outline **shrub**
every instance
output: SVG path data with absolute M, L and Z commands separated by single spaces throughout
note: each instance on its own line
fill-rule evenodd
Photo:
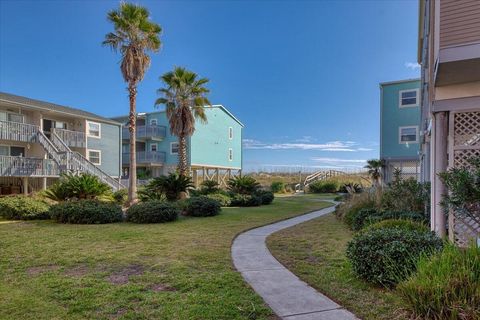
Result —
M 350 241 L 347 247 L 347 256 L 356 275 L 372 283 L 379 284 L 386 286 L 392 286 L 405 278 L 415 271 L 416 260 L 423 254 L 430 254 L 442 248 L 442 240 L 431 232 L 421 232 L 413 230 L 405 230 L 394 228 L 385 228 L 383 229 L 375 229 L 359 233 Z
M 361 231 L 368 232 L 375 229 L 394 228 L 403 230 L 425 232 L 430 232 L 429 228 L 424 224 L 417 222 L 409 220 L 395 219 L 387 219 L 367 226 Z
M 142 202 L 155 201 L 162 201 L 166 200 L 166 198 L 164 194 L 155 188 L 148 185 L 144 185 L 146 186 L 139 187 L 137 190 L 137 195 L 138 199 Z
M 272 181 L 270 188 L 273 193 L 282 193 L 286 192 L 285 185 L 283 182 L 279 181 L 274 181 L 273 183 Z
M 219 193 L 215 193 L 211 194 L 208 194 L 207 197 L 211 199 L 216 200 L 222 207 L 226 207 L 230 206 L 231 202 L 231 200 L 230 196 Z
M 343 201 L 347 198 L 343 195 L 339 195 L 337 196 L 332 200 L 339 202 Z
M 420 183 L 412 178 L 403 180 L 399 174 L 394 181 L 383 193 L 381 197 L 381 208 L 386 211 L 406 211 L 422 213 L 427 212 L 430 201 L 430 183 Z
M 110 187 L 96 176 L 86 173 L 76 174 L 68 173 L 62 175 L 59 181 L 50 187 L 42 193 L 44 196 L 52 200 L 58 201 L 62 201 L 74 199 L 95 199 L 109 195 L 111 191 Z
M 206 180 L 201 183 L 200 193 L 206 195 L 216 193 L 220 190 L 218 182 L 211 180 Z
M 373 217 L 377 217 L 382 215 L 382 213 L 378 212 L 376 209 L 372 208 L 365 208 L 357 211 L 351 212 L 346 221 L 350 228 L 355 231 L 361 230 L 364 226 L 367 219 L 369 220 Z
M 180 175 L 177 173 L 172 173 L 167 176 L 163 176 L 152 179 L 145 187 L 142 191 L 142 198 L 149 200 L 162 199 L 163 195 L 168 201 L 174 201 L 179 199 L 182 192 L 188 192 L 186 191 L 194 186 L 190 177 Z
M 160 223 L 174 221 L 178 218 L 180 211 L 175 205 L 156 200 L 158 201 L 150 201 L 146 202 L 138 203 L 132 206 L 127 210 L 126 215 L 126 221 L 136 223 Z
M 205 217 L 218 215 L 221 211 L 221 207 L 219 202 L 206 196 L 201 196 L 188 199 L 185 212 L 187 216 L 201 217 Z
M 260 189 L 260 184 L 253 178 L 249 176 L 242 176 L 244 177 L 239 177 L 233 178 L 228 181 L 228 190 L 233 193 L 244 194 L 252 194 L 256 192 Z
M 23 196 L 8 196 L 6 197 L 0 198 L 0 216 L 6 219 L 30 220 L 39 219 L 50 219 L 49 210 L 49 205 L 43 201 L 34 198 Z
M 361 185 L 357 183 L 345 183 L 339 188 L 338 192 L 351 194 L 358 193 L 362 192 L 363 189 Z
M 61 223 L 86 224 L 102 224 L 122 221 L 123 217 L 122 211 L 120 206 L 116 204 L 96 201 L 94 200 L 83 200 L 79 201 L 62 202 L 51 207 L 50 212 L 51 218 Z
M 414 212 L 391 211 L 383 212 L 373 208 L 369 208 L 367 209 L 362 209 L 353 214 L 347 221 L 351 229 L 356 231 L 360 230 L 366 226 L 375 223 L 385 220 L 392 219 L 410 220 L 422 223 L 429 223 L 425 220 L 425 216 L 422 214 Z
M 448 244 L 442 251 L 431 257 L 420 257 L 417 266 L 417 272 L 404 282 L 399 284 L 397 288 L 399 294 L 403 297 L 411 311 L 418 317 L 424 319 L 448 319 L 452 320 L 461 319 L 480 319 L 480 248 L 473 246 L 464 250 Z
M 274 195 L 273 192 L 267 191 L 260 191 L 256 193 L 256 197 L 257 195 L 261 200 L 261 204 L 264 205 L 268 205 L 272 203 L 274 199 Z
M 343 203 L 337 206 L 336 213 L 337 217 L 343 220 L 346 224 L 350 226 L 352 225 L 354 216 L 362 209 L 367 209 L 374 208 L 376 204 L 375 202 L 374 195 L 366 192 L 365 193 L 355 194 L 350 197 Z
M 238 207 L 246 207 L 259 206 L 262 204 L 262 200 L 259 196 L 255 195 L 235 194 L 232 197 L 231 202 L 231 206 Z
M 115 191 L 113 194 L 113 198 L 116 203 L 120 205 L 122 205 L 127 202 L 128 190 L 126 189 L 122 189 Z
M 314 193 L 333 193 L 337 192 L 338 187 L 336 182 L 326 180 L 328 181 L 316 181 L 308 185 L 309 192 Z

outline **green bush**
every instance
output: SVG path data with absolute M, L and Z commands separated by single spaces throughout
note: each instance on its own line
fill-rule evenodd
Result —
M 338 218 L 343 220 L 347 225 L 351 225 L 353 218 L 359 210 L 367 208 L 376 208 L 375 196 L 373 194 L 366 192 L 358 194 L 354 194 L 348 197 L 345 202 L 338 205 L 336 209 L 335 213 Z
M 113 194 L 113 198 L 116 203 L 120 205 L 122 205 L 126 203 L 127 202 L 128 190 L 126 189 L 122 189 L 115 191 Z
M 424 319 L 448 320 L 465 319 L 480 319 L 480 248 L 472 246 L 464 250 L 448 244 L 440 253 L 430 257 L 420 257 L 417 266 L 417 273 L 398 285 L 397 292 L 403 297 L 414 316 Z
M 357 183 L 345 183 L 339 188 L 338 192 L 351 194 L 358 193 L 362 192 L 363 189 L 361 185 Z
M 88 199 L 97 199 L 111 195 L 111 191 L 110 187 L 96 176 L 86 173 L 76 174 L 68 173 L 62 175 L 57 183 L 51 186 L 46 190 L 42 192 L 45 197 L 55 201 L 77 200 Z
M 393 228 L 412 231 L 426 232 L 430 231 L 428 227 L 424 224 L 410 220 L 400 219 L 388 219 L 369 225 L 362 229 L 362 232 L 368 232 L 375 229 Z
M 252 194 L 256 192 L 260 189 L 260 184 L 253 178 L 249 176 L 241 176 L 243 177 L 238 177 L 230 179 L 228 182 L 228 190 L 233 193 L 244 194 L 248 194 L 248 195 Z
M 343 201 L 347 198 L 343 195 L 339 195 L 337 196 L 332 200 L 339 202 Z
M 220 190 L 218 182 L 211 180 L 206 180 L 201 183 L 200 193 L 204 195 L 212 194 L 216 193 Z
M 365 208 L 354 212 L 351 212 L 350 215 L 346 221 L 350 228 L 355 231 L 361 230 L 365 225 L 366 220 L 368 219 L 369 220 L 373 218 L 371 217 L 377 217 L 382 215 L 382 213 L 378 212 L 377 209 L 371 208 Z
M 326 180 L 328 181 L 316 181 L 308 185 L 308 188 L 309 192 L 314 193 L 333 193 L 337 192 L 338 186 L 336 182 Z
M 23 196 L 9 196 L 0 198 L 0 216 L 6 219 L 19 220 L 50 219 L 49 210 L 49 205 L 43 201 L 34 198 Z
M 360 230 L 366 226 L 372 224 L 385 220 L 394 219 L 408 220 L 415 221 L 421 223 L 429 223 L 425 220 L 425 216 L 422 214 L 414 212 L 401 212 L 391 211 L 383 212 L 373 208 L 368 208 L 355 211 L 351 211 L 349 216 L 347 216 L 346 222 L 352 230 L 356 231 Z
M 430 254 L 441 249 L 443 244 L 441 239 L 431 232 L 421 232 L 413 230 L 405 230 L 394 228 L 385 228 L 383 229 L 375 229 L 356 234 L 347 247 L 347 256 L 352 266 L 353 270 L 357 276 L 364 279 L 369 282 L 386 286 L 392 286 L 404 279 L 415 271 L 416 261 L 422 254 Z
M 219 202 L 206 196 L 201 196 L 188 199 L 186 207 L 185 214 L 189 216 L 200 217 L 205 217 L 218 215 L 221 211 L 221 207 Z
M 127 210 L 126 215 L 126 221 L 136 223 L 160 223 L 174 221 L 178 218 L 180 211 L 175 205 L 156 200 L 158 201 L 151 201 L 138 203 L 132 206 Z
M 274 195 L 273 192 L 267 191 L 259 191 L 255 194 L 261 199 L 261 204 L 264 205 L 268 205 L 272 203 L 274 199 Z
M 176 173 L 172 173 L 167 176 L 161 176 L 153 179 L 142 189 L 141 194 L 141 200 L 160 200 L 165 197 L 169 201 L 175 201 L 179 199 L 182 192 L 185 192 L 194 186 L 190 177 L 183 176 Z
M 231 199 L 231 206 L 236 207 L 246 207 L 259 206 L 262 204 L 262 200 L 259 196 L 255 195 L 238 194 L 234 194 Z
M 123 214 L 120 206 L 116 204 L 96 201 L 94 200 L 82 200 L 80 201 L 62 202 L 51 207 L 50 212 L 51 218 L 61 223 L 84 224 L 102 224 L 122 221 L 123 217 Z
M 214 200 L 218 201 L 219 203 L 222 207 L 226 207 L 230 206 L 231 202 L 231 200 L 230 196 L 224 194 L 218 193 L 214 193 L 212 194 L 208 194 L 207 197 Z
M 286 192 L 285 188 L 285 184 L 283 182 L 279 181 L 274 181 L 273 183 L 272 181 L 270 188 L 273 193 L 282 193 Z
M 428 209 L 430 202 L 430 183 L 420 183 L 412 178 L 403 180 L 399 174 L 394 181 L 383 193 L 381 197 L 381 208 L 385 211 L 404 211 L 415 212 L 424 214 Z

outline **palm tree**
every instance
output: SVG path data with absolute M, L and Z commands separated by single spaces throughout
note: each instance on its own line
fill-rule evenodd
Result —
M 381 185 L 380 180 L 382 176 L 381 171 L 381 169 L 383 165 L 383 161 L 378 159 L 370 159 L 372 160 L 367 160 L 367 164 L 364 168 L 368 169 L 368 173 L 370 176 L 372 180 L 373 186 L 377 186 Z
M 186 139 L 194 133 L 195 129 L 195 119 L 199 119 L 201 122 L 206 123 L 207 119 L 204 108 L 211 105 L 206 95 L 210 91 L 204 86 L 209 80 L 205 78 L 198 79 L 198 74 L 181 67 L 175 67 L 173 71 L 165 73 L 160 79 L 166 86 L 157 90 L 157 93 L 162 96 L 156 100 L 155 106 L 166 105 L 166 114 L 169 121 L 171 134 L 179 137 L 179 161 L 178 168 L 179 174 L 184 176 L 188 174 L 187 151 L 187 146 Z
M 138 5 L 121 2 L 119 10 L 113 10 L 109 12 L 107 18 L 114 25 L 114 31 L 107 34 L 102 44 L 111 47 L 115 52 L 120 51 L 122 56 L 120 69 L 125 82 L 128 83 L 128 87 L 130 108 L 129 116 L 130 148 L 129 187 L 128 198 L 131 205 L 136 199 L 136 184 L 137 180 L 136 171 L 136 104 L 137 86 L 144 76 L 150 65 L 150 58 L 147 52 L 155 52 L 159 51 L 161 44 L 159 37 L 162 28 L 157 24 L 151 21 L 149 11 L 145 8 Z

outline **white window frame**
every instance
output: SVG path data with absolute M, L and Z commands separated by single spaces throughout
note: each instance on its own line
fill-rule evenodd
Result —
M 151 126 L 156 125 L 154 126 L 158 125 L 158 121 L 155 117 L 154 119 L 150 119 L 150 124 Z
M 400 90 L 398 94 L 398 98 L 399 108 L 404 108 L 419 107 L 420 93 L 419 89 L 407 89 L 405 90 Z M 402 102 L 402 93 L 407 92 L 412 92 L 410 91 L 415 91 L 416 95 L 416 104 L 408 104 L 404 105 Z
M 233 127 L 229 127 L 228 132 L 229 140 L 233 140 L 233 135 L 234 135 L 233 131 Z
M 157 152 L 158 150 L 158 144 L 156 143 L 151 143 L 150 146 L 150 152 Z M 152 148 L 154 145 L 156 150 L 152 150 Z
M 170 145 L 170 154 L 173 155 L 178 155 L 180 150 L 179 149 L 179 142 L 171 142 Z M 174 144 L 178 145 L 177 149 L 179 150 L 175 153 L 173 151 L 173 146 Z
M 399 139 L 399 144 L 410 144 L 419 143 L 419 126 L 400 126 L 399 129 L 399 134 L 398 141 Z M 410 129 L 413 128 L 416 130 L 416 140 L 414 141 L 402 141 L 402 129 Z
M 228 159 L 229 161 L 233 161 L 233 150 L 234 149 L 230 148 L 228 150 Z
M 102 154 L 101 150 L 93 149 L 87 149 L 86 153 L 87 155 L 87 159 L 94 164 L 94 165 L 99 166 L 102 164 Z M 98 155 L 99 161 L 99 163 L 97 163 L 93 162 L 90 158 L 90 152 L 98 152 L 99 156 Z
M 87 120 L 86 123 L 86 133 L 88 137 L 97 138 L 97 139 L 101 139 L 101 123 Z M 98 129 L 99 134 L 98 136 L 90 134 L 90 129 L 89 125 L 91 124 L 97 124 L 99 127 L 99 131 Z

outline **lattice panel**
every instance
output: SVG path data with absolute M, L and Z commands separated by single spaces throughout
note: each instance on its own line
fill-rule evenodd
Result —
M 465 247 L 469 245 L 472 241 L 476 241 L 477 238 L 480 238 L 480 222 L 478 218 L 476 219 L 471 216 L 454 216 L 454 238 L 457 245 L 461 247 Z
M 470 167 L 468 160 L 469 159 L 473 157 L 480 157 L 480 149 L 465 149 L 463 150 L 458 150 L 454 151 L 454 166 L 457 167 Z
M 460 113 L 454 113 L 454 146 L 480 146 L 480 112 L 464 112 Z

